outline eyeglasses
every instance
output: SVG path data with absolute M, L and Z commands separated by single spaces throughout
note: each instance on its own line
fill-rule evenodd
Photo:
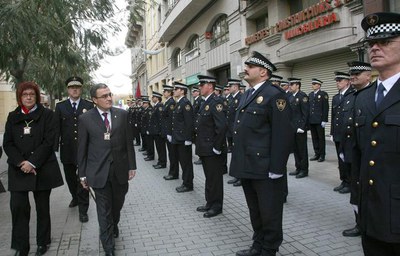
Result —
M 364 42 L 364 46 L 368 49 L 373 47 L 376 43 L 379 47 L 384 47 L 389 45 L 390 43 L 395 42 L 400 42 L 399 40 L 382 39 L 377 39 L 375 40 L 368 40 Z
M 36 94 L 34 93 L 22 93 L 22 97 L 26 97 L 24 98 L 29 97 L 36 97 Z
M 95 98 L 97 98 L 108 99 L 106 98 L 111 97 L 114 95 L 111 93 L 107 93 L 109 94 L 105 94 L 98 97 Z

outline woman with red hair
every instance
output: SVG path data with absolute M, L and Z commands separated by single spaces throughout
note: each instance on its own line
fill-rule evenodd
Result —
M 51 235 L 50 206 L 49 202 L 51 189 L 63 185 L 63 182 L 60 170 L 53 148 L 55 139 L 54 112 L 43 107 L 40 103 L 40 93 L 38 85 L 33 82 L 21 82 L 17 88 L 17 98 L 18 106 L 14 111 L 10 112 L 6 123 L 3 144 L 4 150 L 8 157 L 8 189 L 10 192 L 10 205 L 12 217 L 12 233 L 11 248 L 16 250 L 16 255 L 28 255 L 30 247 L 29 242 L 29 236 L 30 206 L 28 193 L 32 190 L 36 206 L 37 220 L 37 233 L 36 238 L 38 247 L 36 255 L 42 255 L 47 251 Z

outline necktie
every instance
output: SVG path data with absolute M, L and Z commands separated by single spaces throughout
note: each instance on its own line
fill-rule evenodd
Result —
M 377 94 L 376 105 L 377 108 L 382 101 L 384 97 L 383 91 L 384 93 L 385 89 L 385 88 L 381 82 L 378 86 Z
M 77 109 L 76 108 L 77 103 L 75 102 L 73 102 L 72 105 L 74 113 L 75 113 Z
M 342 93 L 339 93 L 339 100 L 341 101 L 343 97 Z
M 106 128 L 107 132 L 111 131 L 110 130 L 110 126 L 109 121 L 107 117 L 107 113 L 105 112 L 101 114 L 104 116 L 104 121 Z
M 250 92 L 247 94 L 246 103 L 249 101 L 252 95 L 255 90 L 256 89 L 252 88 L 248 91 Z

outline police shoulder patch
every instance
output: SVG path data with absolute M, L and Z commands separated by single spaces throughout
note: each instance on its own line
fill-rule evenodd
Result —
M 277 99 L 276 101 L 276 105 L 279 111 L 283 111 L 285 109 L 286 105 L 286 100 L 284 99 Z
M 221 112 L 223 109 L 223 105 L 221 104 L 217 104 L 216 106 L 216 110 L 219 112 Z

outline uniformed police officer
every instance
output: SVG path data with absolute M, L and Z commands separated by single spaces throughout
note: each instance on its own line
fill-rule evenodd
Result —
M 93 107 L 93 103 L 81 98 L 83 79 L 79 77 L 75 76 L 67 79 L 65 83 L 67 87 L 68 99 L 57 103 L 55 110 L 56 136 L 56 142 L 55 147 L 57 151 L 60 146 L 60 158 L 64 168 L 65 177 L 72 199 L 69 205 L 71 207 L 79 206 L 79 218 L 81 222 L 88 222 L 88 217 L 87 213 L 89 205 L 89 196 L 88 191 L 81 186 L 77 172 L 77 154 L 78 132 L 78 117 L 80 115 Z
M 269 79 L 272 84 L 276 86 L 280 87 L 281 82 L 283 78 L 283 77 L 273 74 L 272 74 L 270 79 Z
M 309 117 L 309 126 L 311 134 L 313 147 L 315 155 L 309 161 L 313 161 L 324 162 L 326 153 L 325 132 L 325 127 L 328 120 L 329 105 L 328 94 L 320 89 L 323 82 L 319 79 L 313 78 L 311 82 L 313 91 L 309 95 L 310 114 Z
M 198 87 L 197 86 L 193 86 L 192 90 L 193 104 L 192 103 L 193 108 L 194 122 L 196 121 L 197 115 L 199 111 L 201 105 L 204 101 L 204 99 L 200 96 L 200 92 Z M 202 163 L 200 157 L 193 163 L 200 166 Z M 194 132 L 193 138 L 194 144 L 196 141 L 196 135 Z
M 163 107 L 161 123 L 162 125 L 161 127 L 162 131 L 161 133 L 163 137 L 165 137 L 168 150 L 168 156 L 170 164 L 169 173 L 163 177 L 166 180 L 173 180 L 179 178 L 179 165 L 178 161 L 176 161 L 174 153 L 171 143 L 167 138 L 172 138 L 172 121 L 173 113 L 175 106 L 175 101 L 172 96 L 173 96 L 173 91 L 174 87 L 169 85 L 163 85 L 163 95 L 166 100 Z
M 135 141 L 134 146 L 140 146 L 141 142 L 140 135 L 140 131 L 138 123 L 139 123 L 139 117 L 140 105 L 141 103 L 140 99 L 134 100 L 136 99 L 131 99 L 132 105 L 131 113 L 130 117 L 133 131 L 134 139 Z
M 354 123 L 353 115 L 354 107 L 354 103 L 357 93 L 368 86 L 369 86 L 371 78 L 371 64 L 363 62 L 354 61 L 348 63 L 351 85 L 354 89 L 354 91 L 346 97 L 342 108 L 343 126 L 340 146 L 340 150 L 343 161 L 351 166 L 352 158 L 353 137 Z M 353 209 L 356 209 L 359 195 L 358 188 L 358 180 L 359 174 L 351 170 L 350 189 L 351 190 L 350 203 L 353 207 Z M 342 232 L 343 236 L 353 237 L 362 235 L 358 225 L 355 225 L 355 228 L 347 229 Z M 356 210 L 354 212 L 356 222 L 358 218 Z
M 152 106 L 150 105 L 150 101 L 148 97 L 149 96 L 142 96 L 143 108 L 141 118 L 141 130 L 143 145 L 145 145 L 146 151 L 142 154 L 146 156 L 144 159 L 146 161 L 150 161 L 154 160 L 154 144 L 149 132 L 149 121 L 151 117 L 152 111 Z
M 216 216 L 222 212 L 223 200 L 223 176 L 224 160 L 221 153 L 226 150 L 226 145 L 225 134 L 227 127 L 227 122 L 226 117 L 223 111 L 223 100 L 213 93 L 215 88 L 216 81 L 214 77 L 198 75 L 201 96 L 206 99 L 199 110 L 195 125 L 196 135 L 196 153 L 201 158 L 205 176 L 205 193 L 206 205 L 197 207 L 197 211 L 204 212 L 204 217 L 208 218 Z
M 288 78 L 289 82 L 289 86 L 291 94 L 289 97 L 290 104 L 293 111 L 293 124 L 295 135 L 293 150 L 295 161 L 295 166 L 296 170 L 288 174 L 290 175 L 294 175 L 298 178 L 303 178 L 308 176 L 309 169 L 308 154 L 307 139 L 307 135 L 309 112 L 309 103 L 308 96 L 304 92 L 300 90 L 301 86 L 301 79 L 297 78 Z
M 283 240 L 282 222 L 285 182 L 283 178 L 288 158 L 293 142 L 293 129 L 291 125 L 291 110 L 285 93 L 278 87 L 272 85 L 268 80 L 272 72 L 276 70 L 275 66 L 266 58 L 258 52 L 254 52 L 252 57 L 245 62 L 245 79 L 249 84 L 251 88 L 243 95 L 237 110 L 233 135 L 234 144 L 229 174 L 242 180 L 242 184 L 249 210 L 253 231 L 253 243 L 250 249 L 239 251 L 235 254 L 239 256 L 259 255 L 274 256 Z
M 332 190 L 337 191 L 340 193 L 350 193 L 350 176 L 351 166 L 349 163 L 345 163 L 340 155 L 340 143 L 342 139 L 344 126 L 343 125 L 344 121 L 342 111 L 344 104 L 348 101 L 345 99 L 348 95 L 353 93 L 353 90 L 350 86 L 350 74 L 343 72 L 335 72 L 335 79 L 338 91 L 338 94 L 334 95 L 332 99 L 331 126 L 331 130 L 330 134 L 332 138 L 335 145 L 338 161 L 339 172 L 340 176 L 341 184 Z
M 180 164 L 182 169 L 182 177 L 183 181 L 182 185 L 176 188 L 177 193 L 193 191 L 193 180 L 194 176 L 193 172 L 192 153 L 192 142 L 194 129 L 193 126 L 193 108 L 191 103 L 186 97 L 188 89 L 187 85 L 179 82 L 174 82 L 174 96 L 176 99 L 176 104 L 173 112 L 172 121 L 172 133 L 170 137 L 168 135 L 168 140 L 171 141 L 173 154 L 176 156 L 174 160 Z M 170 170 L 174 173 L 179 173 L 179 165 L 176 163 L 170 163 L 176 170 Z
M 289 82 L 285 80 L 283 80 L 280 82 L 280 86 L 286 93 L 290 93 L 289 88 Z
M 166 144 L 165 140 L 161 135 L 162 118 L 163 105 L 161 101 L 162 99 L 162 94 L 157 92 L 153 92 L 152 97 L 153 106 L 152 110 L 152 114 L 150 115 L 148 131 L 152 141 L 154 141 L 156 148 L 158 156 L 158 163 L 152 166 L 156 169 L 166 168 Z
M 359 207 L 360 225 L 362 232 L 362 243 L 365 255 L 374 255 L 387 256 L 400 255 L 400 174 L 399 170 L 400 162 L 400 63 L 400 13 L 374 13 L 365 17 L 361 24 L 366 33 L 366 40 L 371 66 L 379 72 L 378 79 L 370 86 L 359 92 L 356 98 L 354 107 L 355 119 L 355 147 L 353 153 L 352 167 L 360 172 L 360 198 Z
M 214 92 L 214 94 L 221 98 L 222 98 L 223 102 L 223 107 L 224 105 L 223 111 L 225 114 L 226 115 L 228 107 L 228 100 L 223 94 L 223 86 L 216 84 Z M 225 174 L 228 172 L 227 161 L 227 151 L 226 151 L 222 153 L 224 160 L 224 167 L 223 174 Z M 236 184 L 239 186 L 242 184 L 238 183 Z

